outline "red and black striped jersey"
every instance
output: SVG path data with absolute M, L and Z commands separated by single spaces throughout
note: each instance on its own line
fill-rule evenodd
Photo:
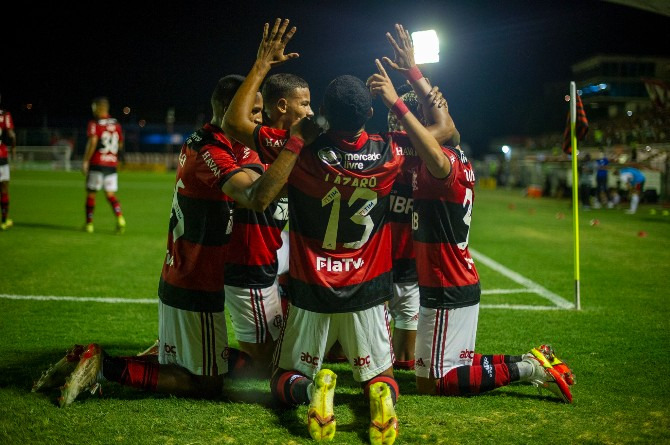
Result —
M 355 142 L 349 143 L 330 133 L 322 134 L 315 142 L 304 148 L 289 178 L 290 289 L 291 302 L 298 307 L 315 312 L 330 313 L 363 310 L 384 302 L 392 296 L 391 232 L 388 223 L 390 191 L 404 158 L 396 142 L 391 137 L 363 132 Z
M 116 167 L 118 162 L 118 154 L 120 145 L 123 141 L 123 136 L 121 126 L 118 121 L 114 118 L 108 116 L 95 120 L 90 120 L 87 127 L 87 137 L 97 136 L 98 140 L 94 153 L 89 161 L 90 165 L 94 165 L 106 167 Z
M 257 125 L 254 131 L 254 139 L 257 151 L 261 160 L 266 163 L 270 163 L 274 161 L 290 136 L 289 131 L 281 129 L 272 128 L 264 125 Z
M 282 245 L 281 232 L 286 223 L 287 203 L 277 200 L 269 205 L 265 212 L 256 212 L 247 208 L 236 207 L 234 211 L 234 220 L 233 229 L 229 243 L 228 256 L 225 266 L 225 284 L 245 288 L 265 288 L 271 286 L 275 281 L 278 269 L 277 258 L 277 251 Z M 253 154 L 249 155 L 249 162 L 245 162 L 243 167 L 255 169 L 261 175 L 269 165 L 261 163 L 256 151 L 248 150 Z M 248 163 L 253 161 L 253 167 Z
M 414 201 L 414 210 L 412 224 L 421 306 L 429 308 L 456 308 L 479 304 L 481 292 L 478 274 L 468 249 L 468 243 L 474 196 L 475 175 L 471 165 L 460 148 L 442 147 L 451 164 L 451 172 L 445 179 L 435 179 L 422 162 L 414 171 L 412 180 Z
M 393 283 L 417 283 L 417 277 L 415 255 L 413 244 L 411 223 L 413 208 L 412 173 L 421 161 L 413 147 L 409 144 L 401 147 L 405 158 L 402 170 L 393 185 L 390 200 L 390 223 L 392 235 Z
M 10 112 L 4 110 L 0 110 L 0 165 L 6 165 L 8 157 L 8 145 L 5 143 L 6 139 L 6 131 L 14 129 L 14 125 L 12 117 Z
M 232 230 L 233 200 L 222 192 L 222 186 L 230 177 L 242 170 L 241 161 L 249 149 L 228 139 L 220 128 L 207 124 L 188 137 L 180 151 L 168 233 L 167 252 L 160 279 L 158 293 L 161 300 L 167 305 L 186 310 L 207 312 L 224 310 L 224 268 L 228 243 Z

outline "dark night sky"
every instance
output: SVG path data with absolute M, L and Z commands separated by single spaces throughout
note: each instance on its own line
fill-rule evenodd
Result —
M 254 59 L 265 21 L 272 22 L 275 17 L 287 17 L 299 28 L 287 50 L 300 53 L 300 58 L 275 70 L 293 72 L 309 81 L 315 110 L 328 81 L 339 74 L 354 74 L 364 79 L 374 71 L 374 58 L 393 54 L 383 34 L 399 21 L 411 31 L 436 28 L 441 41 L 441 62 L 423 67 L 426 74 L 441 88 L 464 140 L 478 153 L 486 149 L 487 140 L 493 136 L 541 132 L 546 129 L 561 131 L 566 107 L 563 97 L 547 98 L 544 94 L 544 85 L 564 81 L 567 94 L 572 64 L 596 54 L 670 56 L 670 17 L 600 0 L 522 1 L 251 1 L 183 2 L 175 7 L 159 1 L 86 2 L 91 6 L 69 6 L 65 3 L 42 7 L 17 4 L 19 12 L 3 19 L 3 40 L 10 48 L 0 66 L 0 86 L 3 107 L 13 112 L 17 126 L 58 125 L 81 121 L 82 128 L 90 115 L 90 98 L 101 94 L 111 97 L 113 115 L 120 117 L 123 105 L 131 106 L 134 119 L 145 118 L 150 122 L 163 122 L 167 108 L 175 106 L 177 122 L 194 123 L 199 112 L 210 118 L 209 96 L 218 78 L 229 73 L 246 74 Z M 382 125 L 386 111 L 380 101 L 376 103 L 377 118 L 371 126 Z M 26 102 L 35 104 L 31 114 L 21 110 Z

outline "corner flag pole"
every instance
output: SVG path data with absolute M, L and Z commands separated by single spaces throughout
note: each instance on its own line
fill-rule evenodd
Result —
M 574 271 L 575 293 L 575 309 L 581 310 L 580 297 L 580 272 L 579 249 L 579 211 L 578 181 L 577 158 L 578 153 L 577 146 L 576 123 L 576 85 L 574 81 L 570 81 L 570 111 L 571 145 L 572 149 L 571 153 L 572 163 L 572 191 L 573 213 L 574 252 Z

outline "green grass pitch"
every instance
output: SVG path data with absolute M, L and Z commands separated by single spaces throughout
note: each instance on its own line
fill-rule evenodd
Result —
M 572 406 L 526 385 L 513 385 L 478 396 L 463 398 L 418 396 L 411 372 L 396 372 L 402 392 L 397 407 L 401 427 L 397 444 L 566 443 L 595 444 L 670 443 L 670 386 L 665 358 L 670 349 L 669 285 L 670 269 L 670 217 L 643 204 L 637 215 L 625 215 L 622 208 L 579 213 L 581 311 L 563 307 L 574 302 L 572 206 L 568 200 L 526 198 L 519 190 L 476 190 L 470 243 L 481 278 L 483 292 L 477 343 L 477 352 L 519 354 L 543 343 L 550 343 L 576 373 Z M 110 383 L 104 385 L 102 396 L 83 394 L 73 405 L 60 410 L 55 401 L 58 393 L 30 393 L 32 382 L 73 343 L 98 342 L 111 354 L 136 354 L 155 341 L 158 325 L 156 304 L 134 300 L 155 299 L 160 269 L 164 258 L 174 174 L 121 172 L 119 197 L 128 225 L 125 235 L 115 235 L 113 213 L 101 192 L 97 200 L 94 234 L 84 233 L 84 177 L 78 172 L 12 171 L 10 215 L 16 226 L 0 234 L 0 444 L 312 444 L 306 429 L 306 407 L 283 411 L 272 405 L 267 381 L 227 381 L 225 400 L 205 401 L 145 393 Z M 367 444 L 368 408 L 346 364 L 328 365 L 339 375 L 335 401 L 338 424 L 334 444 Z M 75 297 L 71 300 L 19 299 L 15 296 Z M 125 298 L 121 303 L 101 302 L 84 298 Z

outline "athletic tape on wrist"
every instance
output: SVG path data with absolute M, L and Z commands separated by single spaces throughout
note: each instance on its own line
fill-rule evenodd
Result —
M 287 141 L 284 146 L 284 149 L 289 151 L 297 155 L 299 155 L 301 151 L 304 146 L 304 141 L 301 139 L 294 137 L 290 137 Z
M 399 120 L 401 120 L 403 116 L 409 112 L 409 109 L 401 98 L 398 98 L 397 100 L 392 107 L 391 110 L 396 116 Z
M 405 77 L 411 82 L 414 82 L 419 80 L 424 77 L 419 68 L 415 65 L 405 72 L 404 73 Z

